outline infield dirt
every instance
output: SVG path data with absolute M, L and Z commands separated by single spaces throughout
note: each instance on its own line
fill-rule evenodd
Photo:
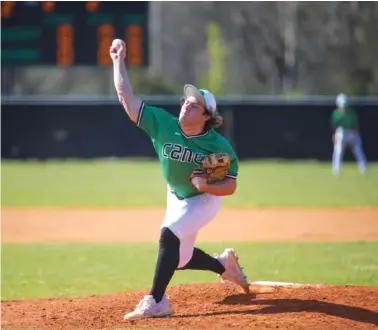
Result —
M 174 316 L 169 318 L 122 321 L 123 314 L 133 309 L 145 292 L 121 292 L 117 294 L 92 296 L 79 298 L 41 299 L 16 301 L 2 301 L 2 328 L 9 329 L 104 329 L 129 328 L 204 329 L 242 328 L 247 329 L 376 329 L 378 325 L 378 287 L 335 286 L 271 287 L 252 286 L 252 294 L 246 295 L 233 285 L 215 283 L 174 286 L 167 291 L 175 311 Z M 222 210 L 215 220 L 202 231 L 197 240 L 204 241 L 338 241 L 378 241 L 378 209 L 371 208 L 351 209 L 284 209 Z M 30 208 L 4 208 L 2 212 L 2 243 L 51 242 L 121 242 L 154 241 L 158 239 L 160 224 L 164 216 L 164 210 L 138 210 Z

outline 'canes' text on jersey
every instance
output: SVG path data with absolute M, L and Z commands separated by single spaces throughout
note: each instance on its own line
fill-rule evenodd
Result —
M 181 129 L 177 118 L 163 109 L 147 105 L 142 103 L 138 118 L 137 125 L 149 135 L 152 141 L 154 148 L 158 155 L 161 165 L 164 177 L 166 181 L 175 194 L 183 198 L 187 198 L 200 194 L 190 181 L 190 176 L 194 168 L 198 166 L 207 154 L 219 152 L 231 154 L 231 162 L 227 177 L 236 178 L 238 173 L 238 160 L 234 150 L 227 140 L 220 134 L 213 129 L 203 134 L 192 136 L 186 136 Z

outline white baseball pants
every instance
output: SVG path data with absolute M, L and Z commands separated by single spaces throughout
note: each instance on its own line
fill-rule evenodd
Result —
M 333 155 L 332 164 L 333 162 L 333 171 L 335 174 L 339 174 L 344 153 L 347 146 L 350 146 L 354 155 L 356 158 L 359 168 L 362 173 L 365 173 L 366 169 L 366 158 L 362 148 L 362 143 L 360 135 L 352 131 L 341 128 L 338 128 L 335 133 L 335 139 Z
M 215 217 L 219 210 L 222 202 L 222 197 L 212 195 L 208 194 L 204 194 L 181 200 L 171 192 L 170 188 L 168 186 L 167 199 L 166 216 L 160 228 L 167 227 L 180 239 L 180 255 L 178 268 L 184 267 L 190 260 L 192 258 L 194 246 L 198 232 Z

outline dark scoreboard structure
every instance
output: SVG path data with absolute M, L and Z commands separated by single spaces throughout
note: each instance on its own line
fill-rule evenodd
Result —
M 111 59 L 109 55 L 109 48 L 113 39 L 118 38 L 125 40 L 127 44 L 127 65 L 135 67 L 142 67 L 148 65 L 148 2 L 142 1 L 1 1 L 1 39 L 2 43 L 1 60 L 3 66 L 37 65 L 68 66 L 82 65 L 89 66 L 111 66 Z

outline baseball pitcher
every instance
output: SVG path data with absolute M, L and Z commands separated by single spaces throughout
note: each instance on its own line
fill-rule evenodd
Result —
M 228 248 L 220 255 L 213 257 L 194 246 L 198 232 L 215 217 L 221 206 L 222 196 L 234 194 L 237 186 L 238 160 L 233 149 L 227 140 L 213 129 L 222 125 L 222 118 L 217 111 L 215 98 L 209 91 L 185 84 L 181 101 L 181 110 L 178 118 L 164 110 L 147 104 L 135 96 L 131 87 L 125 66 L 126 44 L 121 40 L 115 39 L 110 48 L 110 55 L 113 61 L 114 84 L 120 101 L 131 120 L 150 137 L 159 159 L 167 186 L 167 198 L 166 215 L 161 227 L 158 256 L 151 291 L 139 303 L 133 311 L 125 315 L 125 319 L 147 318 L 171 315 L 173 311 L 165 294 L 168 285 L 175 271 L 187 269 L 212 271 L 218 275 L 222 281 L 232 282 L 242 287 L 245 292 L 249 292 L 249 284 L 240 266 L 234 249 Z
M 358 118 L 355 110 L 348 105 L 348 97 L 344 94 L 339 94 L 336 99 L 337 108 L 333 111 L 331 121 L 332 127 L 334 131 L 333 140 L 334 147 L 333 156 L 333 172 L 337 175 L 339 174 L 344 153 L 347 146 L 350 146 L 357 160 L 360 171 L 364 174 L 366 171 L 366 158 L 362 148 L 362 143 L 358 128 Z

